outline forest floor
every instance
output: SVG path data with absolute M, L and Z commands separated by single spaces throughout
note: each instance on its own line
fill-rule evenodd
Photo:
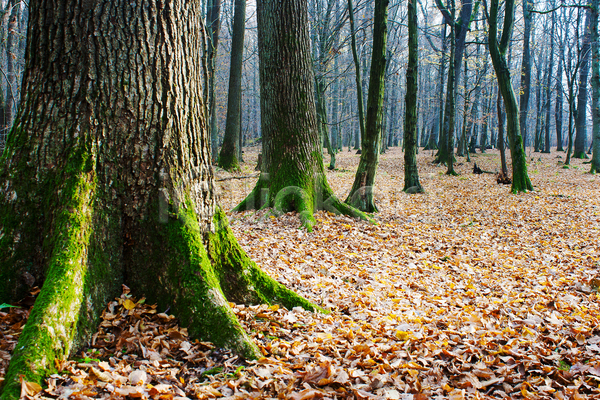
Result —
M 276 219 L 263 211 L 230 214 L 232 228 L 243 247 L 260 266 L 276 279 L 332 312 L 328 315 L 278 307 L 234 305 L 238 317 L 260 347 L 265 357 L 248 365 L 230 353 L 190 339 L 174 318 L 131 296 L 128 291 L 109 305 L 93 348 L 78 353 L 78 358 L 60 366 L 64 372 L 48 378 L 44 390 L 23 382 L 23 393 L 38 398 L 142 398 L 165 399 L 203 398 L 256 399 L 425 399 L 558 398 L 571 399 L 600 398 L 600 177 L 588 174 L 589 166 L 576 159 L 567 170 L 561 164 L 565 153 L 528 154 L 529 174 L 536 190 L 526 194 L 510 195 L 510 186 L 498 185 L 494 174 L 473 175 L 473 164 L 458 160 L 456 177 L 445 176 L 445 167 L 432 164 L 432 152 L 419 153 L 419 172 L 426 194 L 403 194 L 403 155 L 397 148 L 383 154 L 376 183 L 378 212 L 375 224 L 321 212 L 316 213 L 317 225 L 311 233 L 300 228 L 298 217 L 290 213 Z M 0 309 L 0 377 L 27 313 L 23 308 Z M 346 151 L 338 155 L 338 170 L 327 172 L 328 182 L 342 200 L 351 187 L 359 156 Z M 251 190 L 256 179 L 220 180 L 222 206 L 229 210 Z M 495 172 L 500 169 L 497 151 L 471 157 L 484 170 Z M 252 147 L 245 152 L 246 163 L 240 175 L 252 175 L 258 149 Z

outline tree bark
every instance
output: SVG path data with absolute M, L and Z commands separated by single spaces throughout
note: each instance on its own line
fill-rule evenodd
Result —
M 417 85 L 418 73 L 418 28 L 416 0 L 408 0 L 408 9 L 408 62 L 406 78 L 405 112 L 404 141 L 405 145 L 404 162 L 404 191 L 410 191 L 410 193 L 419 193 L 424 192 L 419 180 L 416 156 L 417 116 L 417 99 L 418 89 Z
M 307 5 L 304 0 L 263 0 L 257 4 L 261 94 L 262 156 L 261 175 L 255 187 L 245 200 L 237 206 L 234 210 L 258 209 L 271 206 L 276 213 L 294 211 L 298 212 L 304 226 L 310 230 L 315 222 L 312 212 L 321 209 L 367 219 L 365 214 L 339 201 L 334 195 L 326 180 L 321 153 L 322 145 L 319 140 L 316 115 L 313 66 L 311 62 Z
M 384 90 L 385 86 L 386 48 L 387 40 L 387 17 L 389 0 L 375 0 L 375 4 L 373 28 L 373 48 L 368 92 L 365 134 L 362 141 L 362 151 L 354 182 L 347 199 L 346 203 L 364 212 L 376 212 L 377 208 L 374 202 L 374 182 L 379 159 L 382 130 Z
M 510 145 L 512 162 L 512 185 L 511 190 L 513 193 L 531 191 L 533 187 L 527 173 L 527 168 L 525 155 L 522 138 L 520 134 L 519 115 L 516 99 L 512 86 L 510 72 L 506 60 L 506 53 L 510 40 L 514 19 L 514 0 L 508 0 L 505 2 L 503 31 L 499 43 L 498 40 L 498 11 L 499 7 L 498 0 L 491 0 L 491 4 L 489 18 L 489 30 L 488 45 L 494 68 L 496 72 L 499 88 L 503 98 L 507 117 L 507 133 Z
M 556 92 L 555 109 L 555 126 L 557 142 L 557 146 L 556 151 L 564 151 L 563 144 L 563 91 L 564 89 L 562 83 L 563 75 L 564 53 L 564 49 L 560 45 L 560 55 L 558 64 L 557 79 L 555 88 Z
M 241 85 L 244 47 L 246 3 L 246 0 L 235 0 L 235 8 L 233 20 L 233 28 L 229 83 L 228 101 L 225 132 L 222 146 L 218 161 L 218 166 L 228 171 L 236 171 L 240 169 L 240 161 L 238 157 L 240 153 L 241 124 L 242 108 L 241 110 L 242 96 L 242 89 Z
M 40 384 L 55 369 L 56 361 L 64 360 L 92 336 L 106 303 L 120 293 L 123 282 L 137 295 L 173 311 L 192 336 L 228 348 L 247 358 L 259 357 L 258 349 L 242 329 L 227 302 L 277 302 L 288 307 L 300 306 L 315 309 L 310 303 L 267 276 L 244 254 L 227 225 L 227 219 L 216 203 L 210 160 L 210 143 L 206 128 L 202 83 L 203 70 L 197 56 L 203 50 L 199 2 L 136 2 L 117 0 L 97 3 L 62 0 L 32 0 L 22 102 L 0 164 L 0 293 L 0 303 L 16 301 L 29 291 L 28 281 L 42 288 L 13 353 L 1 396 L 3 400 L 20 398 L 20 378 Z

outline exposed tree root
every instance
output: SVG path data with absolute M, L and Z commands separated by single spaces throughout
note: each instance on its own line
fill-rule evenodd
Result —
M 233 211 L 241 211 L 254 209 L 258 210 L 263 208 L 272 207 L 275 215 L 294 211 L 298 212 L 302 225 L 310 232 L 316 222 L 313 215 L 316 210 L 323 210 L 365 220 L 372 221 L 365 213 L 351 206 L 340 201 L 333 193 L 326 180 L 324 175 L 318 175 L 308 181 L 303 187 L 297 186 L 285 186 L 276 191 L 269 185 L 269 181 L 263 174 L 252 191 Z

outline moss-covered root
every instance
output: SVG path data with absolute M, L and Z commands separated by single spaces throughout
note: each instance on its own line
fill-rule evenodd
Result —
M 86 329 L 78 329 L 80 314 L 88 314 L 87 308 L 94 306 L 88 303 L 89 299 L 86 290 L 86 281 L 88 277 L 88 255 L 92 225 L 91 205 L 94 185 L 84 178 L 74 177 L 74 185 L 69 185 L 74 191 L 65 194 L 71 195 L 71 199 L 55 218 L 53 248 L 45 281 L 13 354 L 6 376 L 1 398 L 3 400 L 20 398 L 20 379 L 41 384 L 44 378 L 52 372 L 55 367 L 55 360 L 62 360 L 67 358 L 72 349 L 79 339 L 78 334 Z
M 276 193 L 270 193 L 268 180 L 264 179 L 262 175 L 252 192 L 247 196 L 245 200 L 233 209 L 233 211 L 242 211 L 250 209 L 259 209 L 272 206 L 274 213 L 277 214 L 295 211 L 299 213 L 302 226 L 311 231 L 316 222 L 313 215 L 316 210 L 323 210 L 369 221 L 374 221 L 363 212 L 351 205 L 341 202 L 333 193 L 327 182 L 324 174 L 319 174 L 314 177 L 311 187 L 288 186 L 281 189 Z
M 180 207 L 178 218 L 171 219 L 168 224 L 168 235 L 163 246 L 166 252 L 166 256 L 170 259 L 167 274 L 170 282 L 168 295 L 173 299 L 173 310 L 183 326 L 187 327 L 191 336 L 212 342 L 218 346 L 228 348 L 246 359 L 256 359 L 262 354 L 243 329 L 228 303 L 222 289 L 221 282 L 208 256 L 193 205 L 188 200 L 187 207 Z M 228 282 L 223 282 L 224 286 L 228 286 Z
M 253 262 L 240 247 L 228 225 L 228 219 L 220 209 L 216 214 L 214 220 L 215 231 L 208 233 L 205 241 L 214 270 L 224 289 L 226 298 L 231 301 L 244 304 L 279 304 L 289 309 L 299 306 L 310 311 L 323 311 L 322 309 L 270 277 Z

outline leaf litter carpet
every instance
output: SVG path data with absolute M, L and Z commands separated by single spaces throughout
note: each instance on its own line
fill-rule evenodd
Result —
M 490 399 L 495 398 L 560 399 L 600 398 L 600 178 L 587 174 L 588 166 L 575 159 L 571 168 L 563 169 L 558 155 L 529 154 L 529 173 L 536 190 L 528 194 L 509 195 L 509 186 L 498 185 L 493 174 L 472 175 L 472 164 L 458 162 L 459 177 L 444 176 L 445 167 L 431 164 L 431 152 L 419 154 L 420 175 L 426 194 L 410 195 L 403 193 L 402 153 L 394 149 L 382 156 L 376 187 L 379 212 L 373 224 L 323 212 L 316 213 L 318 224 L 311 233 L 299 228 L 299 219 L 291 213 L 275 218 L 265 211 L 229 214 L 234 233 L 249 255 L 274 278 L 332 312 L 326 315 L 266 306 L 233 305 L 238 317 L 264 353 L 264 358 L 247 364 L 229 352 L 189 338 L 175 319 L 127 292 L 109 305 L 91 347 L 59 367 L 64 372 L 51 376 L 43 389 L 23 381 L 23 395 L 30 398 L 273 399 Z M 27 312 L 23 309 L 0 309 L 0 376 L 4 371 Z M 338 170 L 327 172 L 330 185 L 343 200 L 351 185 L 359 156 L 346 152 L 338 156 Z M 221 179 L 222 205 L 230 209 L 251 190 L 255 179 Z M 492 152 L 472 157 L 483 170 L 499 171 L 498 154 Z M 257 150 L 247 149 L 243 175 L 252 174 Z M 217 178 L 229 178 L 228 173 L 218 172 Z

